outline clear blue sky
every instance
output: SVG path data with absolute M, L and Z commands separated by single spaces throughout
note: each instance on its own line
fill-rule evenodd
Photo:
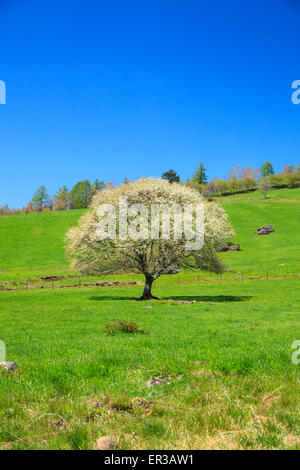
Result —
M 7 203 L 12 207 L 22 206 L 30 200 L 35 189 L 44 183 L 52 195 L 62 184 L 71 187 L 79 180 L 96 179 L 120 183 L 125 177 L 158 176 L 170 168 L 177 170 L 183 179 L 190 177 L 200 160 L 206 164 L 209 177 L 224 177 L 230 168 L 236 165 L 259 167 L 266 160 L 272 161 L 277 172 L 286 164 L 298 164 L 300 160 L 300 107 L 291 103 L 291 83 L 300 78 L 299 46 L 300 42 L 300 2 L 295 0 L 229 0 L 225 1 L 177 0 L 71 0 L 9 0 L 0 1 L 0 37 L 1 49 L 0 78 L 7 84 L 7 105 L 0 105 L 0 145 L 1 167 L 0 206 Z

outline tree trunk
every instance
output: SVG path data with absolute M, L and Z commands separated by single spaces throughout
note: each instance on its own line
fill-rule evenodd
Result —
M 145 276 L 145 282 L 143 294 L 141 297 L 141 300 L 149 300 L 152 298 L 154 298 L 151 293 L 152 285 L 154 280 L 152 276 Z

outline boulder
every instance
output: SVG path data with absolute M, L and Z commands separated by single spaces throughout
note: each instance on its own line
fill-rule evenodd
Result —
M 230 251 L 240 251 L 241 249 L 239 244 L 237 244 L 235 245 L 229 246 L 228 249 Z
M 256 232 L 254 232 L 255 234 L 260 235 L 266 235 L 275 232 L 275 230 L 271 224 L 267 225 L 269 226 L 264 225 L 258 228 Z
M 240 251 L 241 249 L 239 244 L 235 244 L 235 245 L 230 243 L 229 244 L 225 246 L 220 250 L 221 252 L 234 251 Z
M 107 436 L 103 436 L 97 440 L 94 446 L 94 449 L 97 450 L 112 450 L 116 448 L 116 443 L 115 439 L 112 438 Z

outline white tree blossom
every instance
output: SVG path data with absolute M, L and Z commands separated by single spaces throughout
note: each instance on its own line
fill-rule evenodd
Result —
M 143 178 L 135 182 L 103 190 L 95 195 L 87 213 L 81 217 L 76 227 L 70 229 L 66 237 L 68 252 L 72 259 L 72 265 L 74 269 L 87 274 L 105 274 L 115 272 L 139 271 L 145 275 L 145 287 L 141 299 L 153 298 L 151 291 L 153 282 L 161 275 L 168 272 L 172 268 L 187 268 L 215 272 L 224 272 L 224 267 L 216 254 L 234 234 L 224 210 L 214 202 L 207 202 L 198 192 L 179 183 L 170 184 L 165 180 Z M 199 249 L 189 249 L 188 238 L 184 232 L 182 238 L 178 237 L 178 229 L 184 209 L 187 205 L 197 207 L 203 204 L 204 211 L 203 228 L 204 242 Z M 163 221 L 153 208 L 159 204 L 167 208 L 172 207 L 169 226 L 165 227 Z M 99 226 L 102 234 L 106 225 L 107 229 L 105 236 L 99 236 Z M 145 224 L 145 216 L 149 222 Z

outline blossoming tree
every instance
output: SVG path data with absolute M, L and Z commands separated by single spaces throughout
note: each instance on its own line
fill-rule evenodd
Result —
M 145 275 L 145 285 L 141 299 L 147 300 L 152 298 L 152 284 L 158 277 L 169 272 L 175 268 L 187 268 L 220 273 L 225 269 L 219 259 L 217 253 L 234 234 L 223 209 L 213 202 L 209 202 L 200 196 L 198 192 L 181 184 L 171 184 L 161 179 L 143 179 L 114 188 L 102 190 L 95 195 L 87 213 L 81 217 L 76 227 L 70 229 L 66 237 L 68 253 L 72 259 L 72 265 L 74 269 L 84 273 L 97 275 L 118 272 L 138 271 Z

